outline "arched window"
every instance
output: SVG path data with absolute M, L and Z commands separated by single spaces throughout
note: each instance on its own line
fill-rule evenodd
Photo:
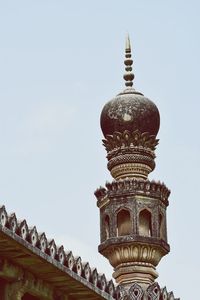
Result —
M 39 298 L 31 295 L 27 293 L 25 294 L 23 295 L 25 296 L 22 296 L 21 300 L 39 300 Z
M 152 236 L 152 229 L 151 214 L 148 210 L 144 209 L 146 210 L 142 210 L 139 215 L 139 234 L 143 236 Z
M 104 223 L 105 233 L 105 239 L 108 239 L 110 236 L 110 220 L 108 215 L 106 215 L 104 219 Z
M 160 213 L 159 215 L 159 234 L 160 238 L 165 239 L 165 234 L 164 221 L 163 217 Z
M 127 210 L 123 209 L 119 211 L 117 215 L 117 236 L 122 236 L 129 235 L 131 232 L 131 225 L 130 212 Z

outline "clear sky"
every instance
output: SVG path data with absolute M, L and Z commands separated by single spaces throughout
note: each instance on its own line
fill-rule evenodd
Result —
M 37 0 L 0 0 L 0 203 L 5 204 L 9 213 L 15 211 L 19 219 L 26 218 L 30 226 L 36 225 L 39 232 L 45 231 L 48 236 L 80 256 L 111 278 L 112 270 L 106 260 L 98 254 L 97 247 L 99 243 L 99 213 L 93 193 L 95 189 L 112 178 L 106 168 L 106 152 L 101 144 L 102 135 L 99 124 L 99 118 L 103 105 L 123 89 L 123 66 L 125 37 L 128 31 L 132 42 L 135 77 L 135 88 L 154 101 L 160 110 L 161 118 L 161 127 L 158 135 L 160 143 L 157 149 L 157 167 L 150 177 L 164 182 L 171 189 L 170 204 L 168 211 L 168 237 L 172 252 L 163 259 L 158 268 L 160 276 L 158 280 L 161 286 L 165 286 L 183 300 L 189 300 L 198 298 L 200 261 L 199 257 L 200 239 L 199 235 L 200 227 L 199 171 L 200 167 L 199 149 L 200 145 L 199 129 L 200 115 L 199 93 L 200 47 L 200 1 L 158 0 L 97 1 Z

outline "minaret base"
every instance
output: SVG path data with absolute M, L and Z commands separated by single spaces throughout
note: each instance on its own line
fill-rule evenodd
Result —
M 157 274 L 155 267 L 152 264 L 148 263 L 134 262 L 130 262 L 128 263 L 124 263 L 117 266 L 114 271 L 113 276 L 118 284 L 127 285 L 132 284 L 135 282 L 139 283 L 142 285 L 149 285 L 153 283 L 158 276 L 158 272 Z

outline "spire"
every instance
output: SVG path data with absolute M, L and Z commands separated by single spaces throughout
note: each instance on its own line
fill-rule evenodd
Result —
M 132 71 L 132 67 L 133 61 L 131 58 L 131 47 L 129 35 L 128 35 L 126 39 L 125 52 L 125 58 L 124 62 L 125 66 L 125 71 L 126 71 L 123 77 L 125 81 L 125 85 L 128 87 L 132 87 L 133 83 L 134 75 L 131 71 Z

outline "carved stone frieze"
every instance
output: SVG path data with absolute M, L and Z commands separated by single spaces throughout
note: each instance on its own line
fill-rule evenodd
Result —
M 128 300 L 128 295 L 123 285 L 118 285 L 116 289 L 116 294 L 115 296 L 116 300 Z
M 140 178 L 147 179 L 148 175 L 155 167 L 155 161 L 154 163 L 155 156 L 154 151 L 158 141 L 155 137 L 146 133 L 142 133 L 138 130 L 131 132 L 126 129 L 123 133 L 119 132 L 114 132 L 113 135 L 107 135 L 103 141 L 103 145 L 104 145 L 108 153 L 107 157 L 108 159 L 108 168 L 112 176 L 116 179 L 124 178 L 128 177 L 133 178 Z
M 110 160 L 109 161 L 107 166 L 108 166 L 109 171 L 112 171 L 113 168 L 121 164 L 126 165 L 129 163 L 141 165 L 145 165 L 149 167 L 148 170 L 147 176 L 155 167 L 155 163 L 152 157 L 148 155 L 133 153 L 134 154 L 129 154 L 119 155 L 115 157 Z
M 173 292 L 167 292 L 167 288 L 162 289 L 157 282 L 154 283 L 146 286 L 142 286 L 136 282 L 131 285 L 127 286 L 119 285 L 116 290 L 116 299 L 119 300 L 180 300 L 179 298 L 175 298 Z
M 154 283 L 147 288 L 146 293 L 149 299 L 152 300 L 160 300 L 161 290 L 158 284 L 159 283 L 154 282 L 156 283 Z
M 129 130 L 125 130 L 123 133 L 119 132 L 115 132 L 111 135 L 106 135 L 106 139 L 103 139 L 103 144 L 105 147 L 110 156 L 118 150 L 123 149 L 136 147 L 140 147 L 148 149 L 154 151 L 159 141 L 154 135 L 151 135 L 146 132 L 147 133 L 142 133 L 138 130 L 131 132 Z
M 111 169 L 111 174 L 116 180 L 126 178 L 132 178 L 132 177 L 145 180 L 146 179 L 148 175 L 152 170 L 147 164 L 137 163 L 123 163 L 125 164 L 121 164 L 117 165 Z M 134 177 L 133 175 L 134 173 Z
M 100 249 L 101 253 L 109 259 L 111 265 L 116 268 L 118 266 L 124 263 L 134 262 L 132 263 L 138 262 L 150 264 L 157 266 L 160 260 L 168 251 L 163 249 L 160 244 L 148 244 L 148 238 L 146 238 L 146 243 L 144 242 L 145 238 L 143 239 L 143 243 L 138 241 L 138 238 L 136 238 L 136 241 L 130 241 L 130 244 L 114 244 L 114 240 L 110 242 L 110 247 L 108 242 L 108 246 L 103 247 L 103 245 L 101 245 Z
M 129 299 L 132 300 L 142 300 L 144 292 L 141 286 L 136 283 L 134 283 L 129 290 Z

